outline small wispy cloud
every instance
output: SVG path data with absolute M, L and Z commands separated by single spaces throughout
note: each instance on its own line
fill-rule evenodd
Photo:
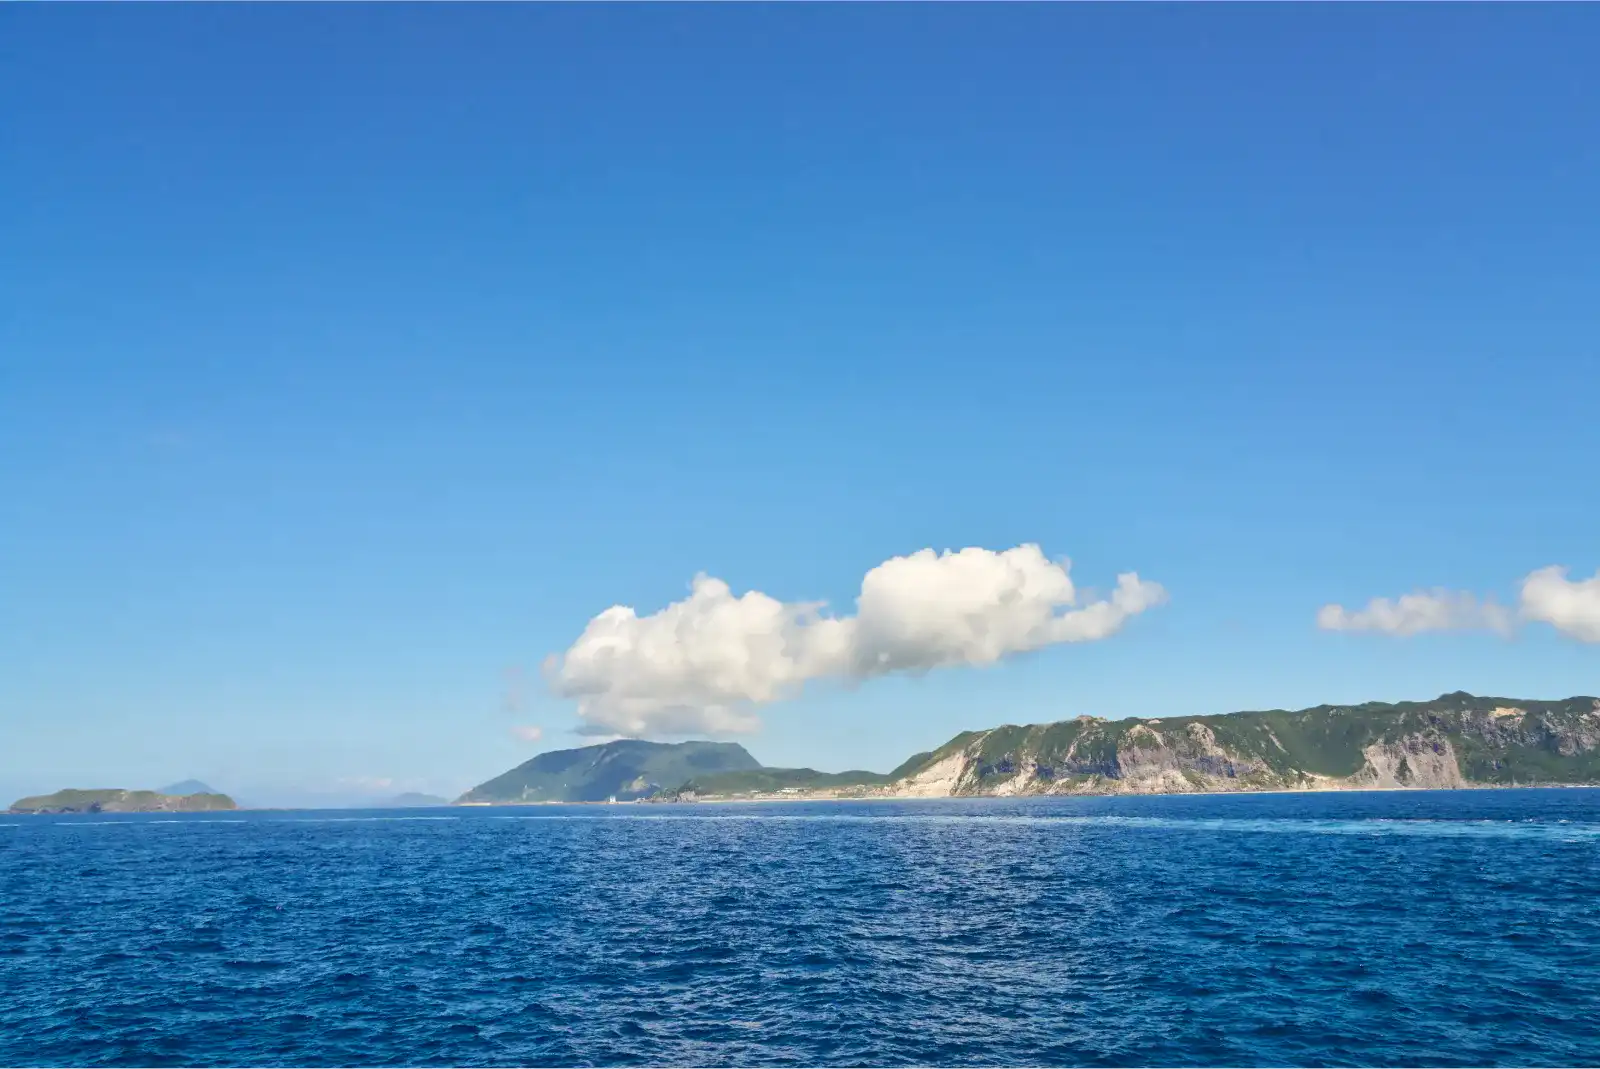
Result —
M 512 735 L 522 741 L 529 743 L 536 743 L 542 739 L 544 733 L 542 727 L 537 725 L 513 725 L 510 730 Z
M 1587 580 L 1568 579 L 1566 567 L 1549 566 L 1530 573 L 1520 581 L 1516 611 L 1467 592 L 1438 589 L 1410 593 L 1395 599 L 1374 598 L 1358 611 L 1336 604 L 1325 605 L 1317 612 L 1317 626 L 1328 631 L 1375 632 L 1404 637 L 1425 632 L 1486 630 L 1509 636 L 1521 624 L 1546 623 L 1565 635 L 1583 642 L 1600 643 L 1600 572 Z
M 1504 634 L 1511 631 L 1513 617 L 1508 610 L 1492 601 L 1482 601 L 1471 593 L 1437 589 L 1410 593 L 1393 599 L 1379 597 L 1371 600 L 1361 609 L 1351 610 L 1337 604 L 1324 605 L 1317 614 L 1317 624 L 1321 629 L 1331 631 L 1376 632 L 1399 636 L 1408 636 L 1426 632 L 1486 630 Z

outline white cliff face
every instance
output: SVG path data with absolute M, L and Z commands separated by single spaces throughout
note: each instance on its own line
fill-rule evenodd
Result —
M 1040 767 L 1035 755 L 1019 755 L 1017 771 L 999 780 L 980 781 L 979 759 L 985 735 L 909 777 L 872 793 L 890 797 L 925 798 L 957 796 L 1092 795 L 1223 793 L 1268 789 L 1287 790 L 1455 788 L 1472 786 L 1462 773 L 1454 750 L 1448 740 L 1415 735 L 1395 742 L 1374 744 L 1365 748 L 1363 767 L 1350 778 L 1276 773 L 1257 761 L 1232 752 L 1218 742 L 1214 732 L 1204 724 L 1190 723 L 1182 735 L 1172 738 L 1140 724 L 1130 731 L 1117 750 L 1114 773 L 1058 778 Z
M 996 796 L 1011 796 L 1041 793 L 1037 776 L 1037 764 L 1030 759 L 1011 777 L 992 786 L 985 793 Z
M 1400 788 L 1441 789 L 1473 786 L 1462 773 L 1455 751 L 1448 740 L 1415 735 L 1399 741 L 1369 745 L 1363 751 L 1364 765 L 1355 775 L 1343 778 L 1302 774 L 1279 775 L 1255 761 L 1230 752 L 1204 724 L 1191 724 L 1180 739 L 1168 739 L 1149 729 L 1131 731 L 1116 756 L 1116 773 L 1056 778 L 1042 771 L 1033 755 L 1022 758 L 1015 774 L 981 783 L 978 758 L 983 737 L 905 779 L 874 792 L 886 797 L 925 798 L 975 795 L 1004 797 L 1047 794 L 1094 795 L 1224 793 L 1258 790 L 1396 789 Z
M 1364 749 L 1365 766 L 1347 782 L 1350 787 L 1445 789 L 1471 786 L 1461 772 L 1455 751 L 1449 740 L 1428 739 L 1422 736 L 1412 736 L 1398 742 L 1371 745 Z
M 1190 724 L 1184 735 L 1169 739 L 1143 724 L 1133 729 L 1114 759 L 1114 772 L 1058 775 L 1058 770 L 1041 766 L 1036 754 L 1024 753 L 1017 756 L 1015 771 L 1000 779 L 982 780 L 980 755 L 988 732 L 969 741 L 967 745 L 904 780 L 870 792 L 881 797 L 918 798 L 961 796 L 987 796 L 1157 794 L 1243 791 L 1282 786 L 1310 786 L 1309 779 L 1280 785 L 1264 766 L 1241 759 L 1220 745 L 1212 731 L 1203 724 Z M 1070 762 L 1078 753 L 1078 739 L 1068 749 L 1062 760 Z
M 1126 794 L 1213 793 L 1300 786 L 1297 781 L 1285 781 L 1260 762 L 1238 755 L 1220 745 L 1213 731 L 1203 723 L 1190 723 L 1180 736 L 1164 735 L 1143 724 L 1133 727 L 1118 747 L 1116 759 L 1117 776 L 1099 775 L 1087 782 L 1063 787 L 1065 793 Z
M 953 795 L 969 763 L 966 751 L 962 750 L 952 754 L 889 788 L 889 793 L 896 797 L 915 798 L 946 797 Z

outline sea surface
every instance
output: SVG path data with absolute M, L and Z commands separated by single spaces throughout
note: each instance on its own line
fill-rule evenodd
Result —
M 570 807 L 0 818 L 0 1064 L 9 1066 L 810 1065 L 1600 1065 L 1600 791 L 1571 789 L 1088 799 Z

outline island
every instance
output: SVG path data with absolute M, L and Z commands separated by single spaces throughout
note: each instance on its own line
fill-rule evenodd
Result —
M 419 792 L 406 792 L 382 801 L 379 805 L 384 808 L 413 808 L 446 806 L 450 804 L 450 799 L 435 795 Z
M 1600 785 L 1600 698 L 1581 696 L 1552 701 L 1483 697 L 1455 691 L 1430 701 L 1317 706 L 1312 708 L 1111 720 L 1088 715 L 1042 724 L 1002 726 L 960 733 L 935 750 L 915 754 L 889 773 L 766 767 L 737 744 L 702 742 L 668 744 L 631 740 L 546 753 L 471 790 L 458 801 L 467 804 L 616 801 L 681 802 L 686 801 L 1204 793 L 1268 791 Z
M 178 795 L 146 790 L 104 789 L 66 789 L 48 795 L 28 797 L 14 802 L 9 809 L 10 814 L 55 814 L 197 812 L 233 810 L 238 807 L 228 795 L 213 793 L 202 793 Z

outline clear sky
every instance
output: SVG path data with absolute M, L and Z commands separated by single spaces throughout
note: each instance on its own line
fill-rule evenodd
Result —
M 1537 698 L 1600 692 L 1600 646 L 1542 623 L 1400 635 L 1318 628 L 1318 610 L 1440 586 L 1515 607 L 1522 577 L 1553 564 L 1586 578 L 1600 566 L 1600 10 L 1592 6 L 568 6 L 4 6 L 0 27 L 0 787 L 149 786 L 192 775 L 239 793 L 465 788 L 544 749 L 580 744 L 578 703 L 549 689 L 539 667 L 614 603 L 646 616 L 686 597 L 695 574 L 848 615 L 870 568 L 921 549 L 1039 547 L 1067 558 L 1082 602 L 1133 570 L 1168 595 L 1103 638 L 929 671 L 811 673 L 799 697 L 744 709 L 760 726 L 741 740 L 766 763 L 885 769 L 963 729 L 1092 713 L 1115 717 L 1429 697 L 1454 689 Z

